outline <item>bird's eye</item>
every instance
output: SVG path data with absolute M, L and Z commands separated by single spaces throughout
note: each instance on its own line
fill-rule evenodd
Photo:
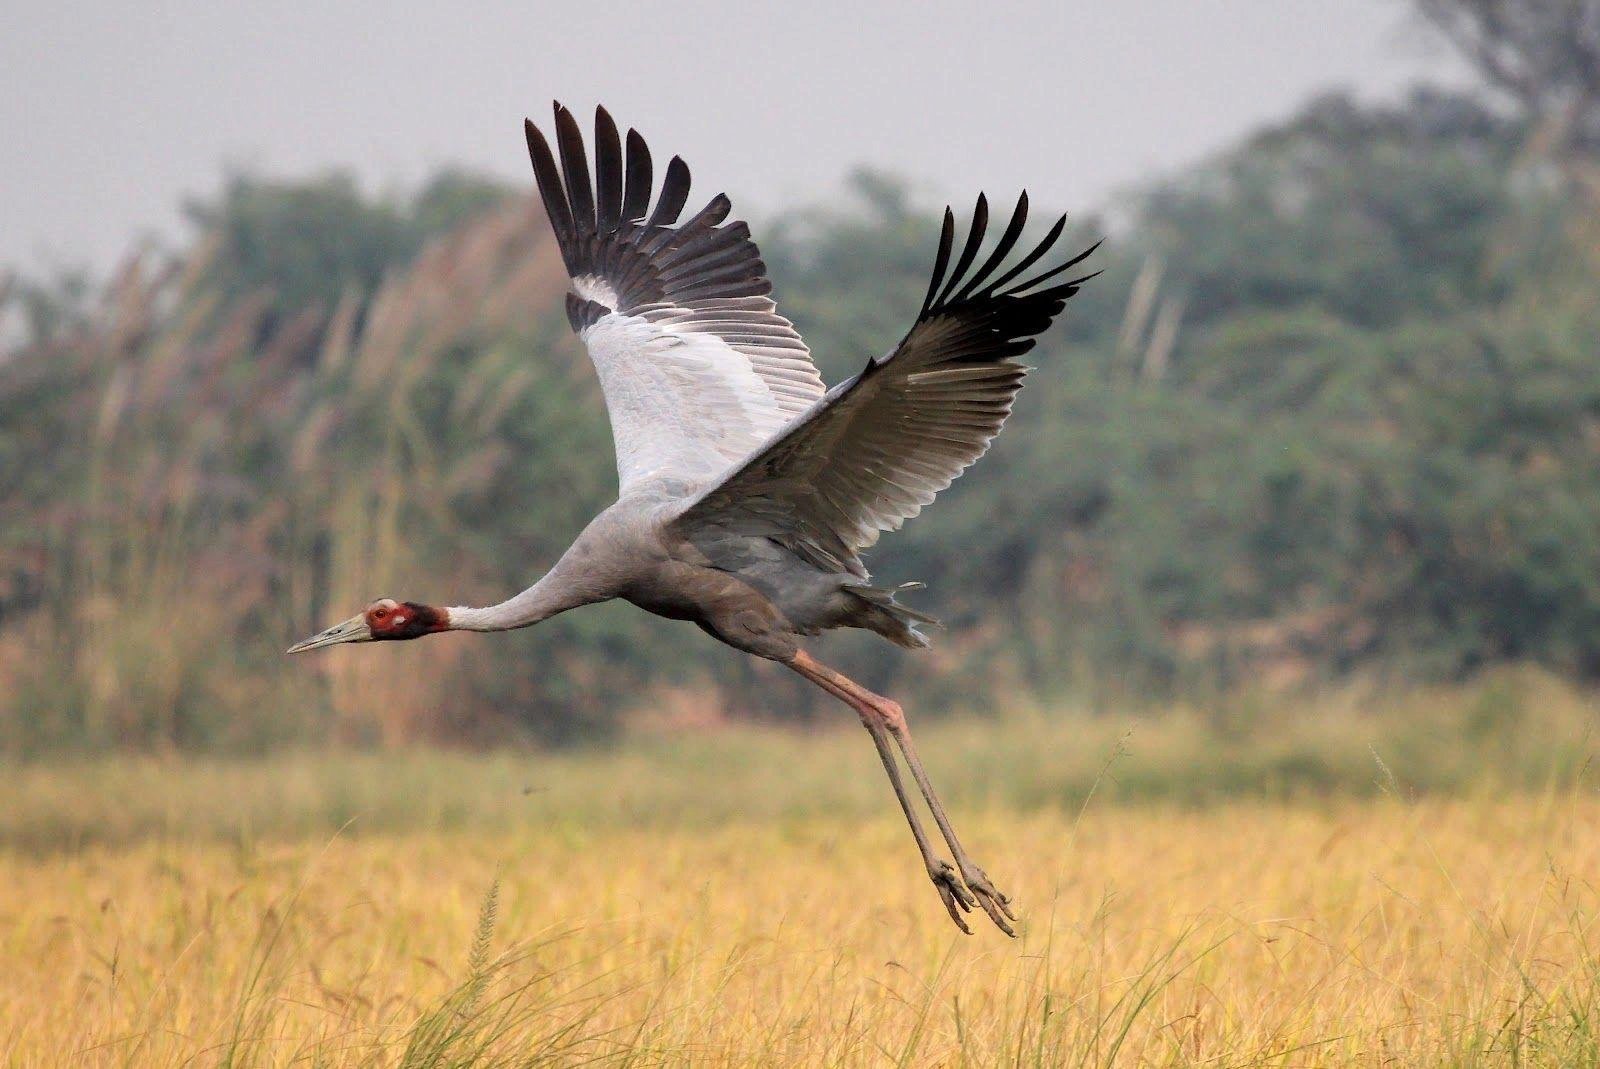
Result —
M 379 607 L 374 612 L 374 617 L 378 619 L 384 619 L 388 614 L 387 608 Z

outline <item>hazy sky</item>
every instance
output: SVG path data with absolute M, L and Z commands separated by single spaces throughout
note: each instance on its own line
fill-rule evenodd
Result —
M 929 196 L 968 201 L 980 187 L 1004 198 L 1023 185 L 1048 204 L 1093 208 L 1117 190 L 1195 159 L 1327 86 L 1347 86 L 1368 97 L 1391 94 L 1421 74 L 1453 80 L 1457 71 L 1423 36 L 1403 0 L 1077 0 L 980 5 L 974 2 L 731 4 L 698 1 L 656 4 L 550 3 L 29 3 L 17 0 L 0 15 L 0 264 L 106 266 L 142 234 L 180 234 L 176 205 L 184 195 L 214 191 L 226 165 L 296 176 L 334 165 L 350 168 L 372 189 L 411 185 L 440 163 L 458 163 L 520 181 L 530 180 L 519 120 L 546 117 L 552 97 L 584 112 L 604 102 L 622 125 L 640 127 L 659 157 L 685 155 L 702 196 L 725 188 L 746 214 L 829 196 L 851 165 L 865 163 L 910 175 Z

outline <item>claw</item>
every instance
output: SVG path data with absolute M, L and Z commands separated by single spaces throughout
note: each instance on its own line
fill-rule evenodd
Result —
M 1010 899 L 995 887 L 983 871 L 975 866 L 969 866 L 962 874 L 965 883 L 989 917 L 1006 934 L 1014 938 L 1016 934 L 1009 921 L 1014 922 L 1018 919 L 1009 906 Z
M 970 912 L 977 903 L 972 894 L 958 876 L 954 868 L 947 862 L 939 860 L 936 868 L 930 868 L 929 875 L 937 890 L 952 920 L 963 933 L 971 935 L 972 931 L 961 915 L 962 912 Z

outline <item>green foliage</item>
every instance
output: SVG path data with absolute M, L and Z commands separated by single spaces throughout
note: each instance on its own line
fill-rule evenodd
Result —
M 285 182 L 241 175 L 231 178 L 214 201 L 193 201 L 185 208 L 192 223 L 219 247 L 210 263 L 210 280 L 228 299 L 237 300 L 265 291 L 274 310 L 296 311 L 314 305 L 330 310 L 346 293 L 372 294 L 390 270 L 412 261 L 427 239 L 442 234 L 509 199 L 510 191 L 494 182 L 459 171 L 443 171 L 408 200 L 367 198 L 349 174 L 336 171 L 311 180 Z
M 1196 325 L 1272 309 L 1314 307 L 1359 326 L 1383 326 L 1425 313 L 1446 313 L 1494 299 L 1537 258 L 1538 248 L 1521 248 L 1511 262 L 1499 262 L 1495 244 L 1521 216 L 1539 209 L 1509 180 L 1523 131 L 1469 98 L 1420 89 L 1401 105 L 1366 108 L 1339 94 L 1320 98 L 1288 122 L 1264 131 L 1211 165 L 1156 190 L 1145 202 L 1144 221 L 1186 292 L 1188 321 Z
M 1165 686 L 1228 685 L 1266 670 L 1297 680 L 1369 664 L 1446 675 L 1506 659 L 1536 658 L 1585 675 L 1595 672 L 1594 496 L 1600 307 L 1592 300 L 1593 262 L 1570 226 L 1585 210 L 1542 184 L 1537 163 L 1519 163 L 1520 128 L 1463 98 L 1419 91 L 1402 107 L 1364 108 L 1334 97 L 1147 198 L 1126 247 L 1146 249 L 1142 268 L 1106 256 L 1107 276 L 1089 288 L 1126 295 L 1122 309 L 1074 301 L 1064 330 L 1029 358 L 1042 367 L 978 479 L 963 481 L 876 558 L 892 574 L 933 578 L 959 608 L 955 622 L 991 632 L 990 652 L 1034 687 L 1120 679 Z M 1010 626 L 992 624 L 996 604 L 1017 606 Z

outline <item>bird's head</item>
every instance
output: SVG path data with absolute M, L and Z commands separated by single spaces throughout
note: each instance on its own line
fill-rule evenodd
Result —
M 413 639 L 450 629 L 448 610 L 413 602 L 398 602 L 389 598 L 382 598 L 373 602 L 361 613 L 290 647 L 286 653 L 294 654 L 345 643 Z

